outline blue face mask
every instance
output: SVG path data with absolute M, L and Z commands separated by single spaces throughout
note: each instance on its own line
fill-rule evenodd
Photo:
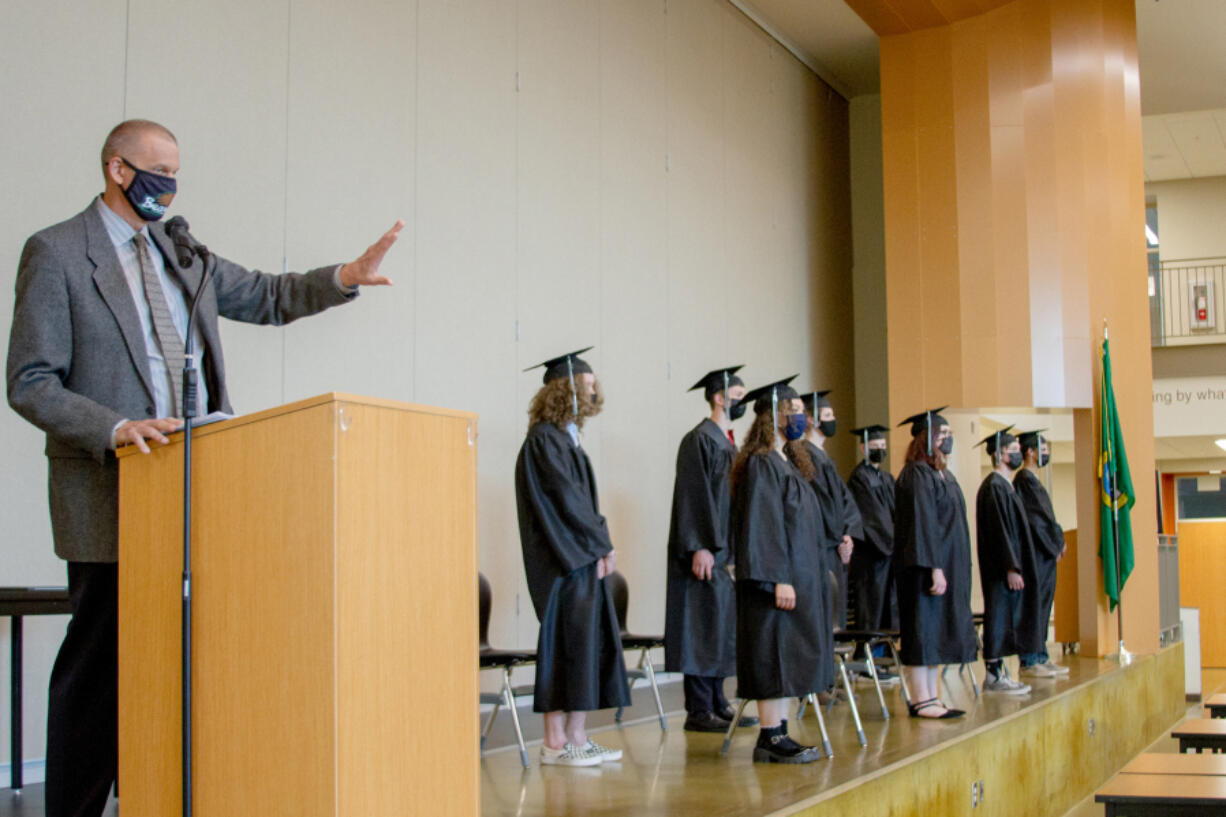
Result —
M 137 214 L 145 221 L 156 221 L 162 218 L 177 191 L 177 183 L 175 178 L 139 169 L 120 156 L 122 162 L 134 172 L 134 177 L 124 192 L 126 198 Z
M 789 441 L 795 441 L 800 439 L 804 436 L 807 426 L 807 417 L 805 413 L 800 413 L 788 415 L 787 424 L 784 430 L 784 436 Z

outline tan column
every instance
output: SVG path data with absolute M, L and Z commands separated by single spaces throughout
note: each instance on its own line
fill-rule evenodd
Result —
M 1124 592 L 1126 642 L 1133 652 L 1151 652 L 1158 647 L 1156 538 L 1151 391 L 1152 376 L 1143 242 L 1144 202 L 1134 8 L 1131 0 L 1012 0 L 984 13 L 939 20 L 906 9 L 932 6 L 923 0 L 891 0 L 893 27 L 881 39 L 882 109 L 890 408 L 897 417 L 944 403 L 965 410 L 1025 406 L 1075 409 L 1078 490 L 1080 640 L 1086 654 L 1111 653 L 1116 643 L 1114 616 L 1107 613 L 1098 557 L 1098 358 L 1104 320 L 1110 323 L 1116 394 L 1138 500 L 1132 514 L 1137 566 Z M 877 4 L 848 0 L 852 7 Z M 906 446 L 892 447 L 899 458 Z

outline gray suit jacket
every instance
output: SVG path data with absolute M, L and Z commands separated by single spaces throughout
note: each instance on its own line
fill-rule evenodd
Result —
M 56 555 L 69 561 L 114 562 L 118 560 L 118 463 L 109 447 L 112 430 L 120 420 L 150 418 L 155 414 L 153 392 L 142 330 L 133 297 L 105 226 L 92 203 L 84 212 L 29 237 L 20 260 L 7 364 L 7 383 L 10 406 L 46 433 L 51 518 Z M 279 325 L 353 299 L 339 291 L 333 280 L 335 265 L 302 274 L 275 275 L 250 271 L 218 257 L 215 273 L 201 298 L 197 318 L 206 349 L 203 374 L 208 386 L 210 410 L 230 411 L 218 325 L 218 316 L 246 322 Z M 179 270 L 171 242 L 160 223 L 152 223 L 149 229 L 173 279 L 176 275 L 189 301 L 199 285 L 204 270 L 198 259 L 189 270 Z

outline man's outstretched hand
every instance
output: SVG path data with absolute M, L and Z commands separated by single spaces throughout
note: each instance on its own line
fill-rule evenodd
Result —
M 373 244 L 357 259 L 342 266 L 339 272 L 340 283 L 347 287 L 381 285 L 391 285 L 391 279 L 379 274 L 379 268 L 386 254 L 397 239 L 399 233 L 404 226 L 403 220 L 399 220 L 384 235 Z

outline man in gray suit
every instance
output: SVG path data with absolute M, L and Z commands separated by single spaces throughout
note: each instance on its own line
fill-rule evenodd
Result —
M 56 554 L 66 561 L 73 614 L 53 668 L 50 684 L 46 773 L 47 817 L 93 817 L 102 813 L 117 770 L 117 656 L 118 467 L 114 449 L 129 443 L 148 453 L 148 441 L 167 443 L 164 435 L 182 426 L 181 380 L 189 307 L 204 275 L 199 259 L 182 271 L 160 219 L 175 193 L 179 154 L 176 138 L 165 127 L 142 119 L 119 124 L 107 138 L 101 157 L 106 189 L 81 214 L 34 234 L 26 243 L 20 262 L 7 365 L 8 399 L 15 410 L 46 433 L 51 520 Z M 246 322 L 279 325 L 355 299 L 358 286 L 390 284 L 378 268 L 404 223 L 398 222 L 357 260 L 300 274 L 273 275 L 252 271 L 217 257 L 215 273 L 200 298 L 194 336 L 200 372 L 199 411 L 231 411 L 218 328 L 218 316 Z

